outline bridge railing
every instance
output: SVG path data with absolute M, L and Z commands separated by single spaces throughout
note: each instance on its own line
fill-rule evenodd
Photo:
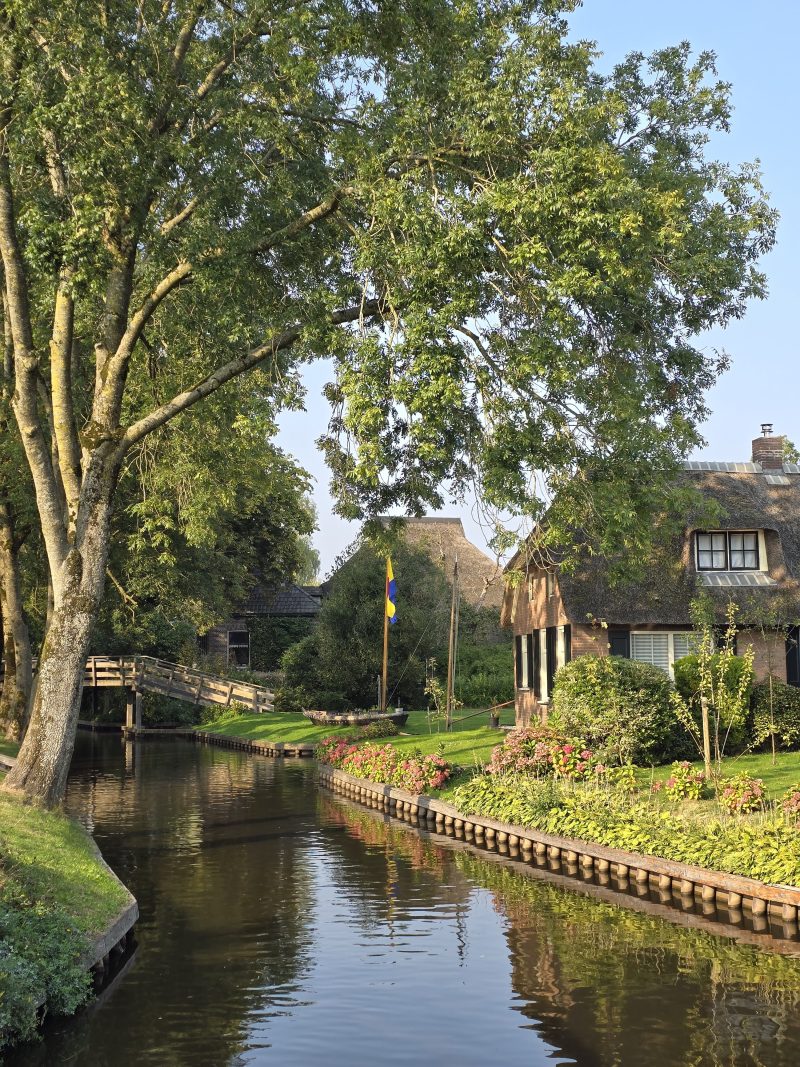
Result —
M 91 657 L 86 664 L 85 685 L 98 687 L 121 686 L 152 692 L 197 704 L 229 706 L 234 703 L 242 704 L 256 712 L 272 711 L 274 695 L 268 688 L 252 683 L 223 678 L 182 665 L 145 656 L 131 657 Z

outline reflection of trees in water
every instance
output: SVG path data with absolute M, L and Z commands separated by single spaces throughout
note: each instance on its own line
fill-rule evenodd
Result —
M 742 1064 L 781 1067 L 797 1064 L 800 1053 L 800 1026 L 796 1014 L 800 999 L 800 960 L 772 954 L 716 936 L 572 893 L 542 881 L 534 882 L 501 865 L 492 864 L 468 852 L 458 852 L 459 869 L 493 892 L 496 908 L 507 918 L 513 987 L 525 1002 L 520 1011 L 533 1020 L 542 1020 L 537 1027 L 584 1063 L 637 1065 L 678 1064 L 729 1067 Z M 556 1017 L 548 1019 L 543 1004 L 557 1005 Z
M 277 772 L 272 762 L 222 750 L 158 740 L 137 745 L 134 761 L 115 738 L 94 746 L 91 758 L 96 768 L 71 783 L 69 808 L 96 826 L 105 856 L 136 895 L 140 905 L 139 958 L 109 1000 L 111 1011 L 79 1018 L 65 1030 L 63 1041 L 51 1036 L 41 1063 L 67 1062 L 68 1051 L 91 1047 L 91 1063 L 115 1063 L 115 1034 L 122 1031 L 131 1047 L 153 1048 L 152 1033 L 160 1018 L 168 1019 L 170 1049 L 180 1049 L 180 1062 L 204 1064 L 226 1063 L 242 1047 L 254 1013 L 267 1036 L 269 1014 L 289 1012 L 315 962 L 309 928 L 315 922 L 314 867 L 305 844 L 316 825 L 313 795 L 304 783 L 305 769 Z M 180 1021 L 187 1012 L 196 1013 L 195 1025 Z
M 326 858 L 339 891 L 345 893 L 355 918 L 365 929 L 384 923 L 390 929 L 394 921 L 422 902 L 428 907 L 450 908 L 461 956 L 465 950 L 466 938 L 463 914 L 473 890 L 472 884 L 457 869 L 452 854 L 399 824 L 356 807 L 345 806 L 323 791 L 319 791 L 317 803 L 320 824 L 328 830 L 324 837 Z
M 462 900 L 467 900 L 474 884 L 491 891 L 495 909 L 504 917 L 512 967 L 512 986 L 520 1001 L 518 1009 L 543 1036 L 582 1065 L 721 1067 L 794 1067 L 800 1060 L 800 960 L 729 941 L 703 930 L 684 927 L 573 893 L 480 856 L 467 849 L 432 842 L 410 827 L 321 793 L 321 815 L 326 822 L 343 825 L 348 831 L 337 839 L 343 854 L 363 843 L 379 858 L 382 850 L 403 861 L 410 871 L 452 884 Z M 344 863 L 350 872 L 349 891 L 358 893 L 356 864 Z

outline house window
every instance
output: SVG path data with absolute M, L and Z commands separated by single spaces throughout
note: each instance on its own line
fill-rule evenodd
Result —
M 697 563 L 698 570 L 758 570 L 760 565 L 759 558 L 759 538 L 757 532 L 720 532 L 700 532 L 696 533 Z
M 522 688 L 529 688 L 529 679 L 530 675 L 529 662 L 529 644 L 526 637 L 523 637 L 520 642 L 520 654 L 521 658 L 519 674 Z
M 649 663 L 660 668 L 673 677 L 674 661 L 690 653 L 694 637 L 693 633 L 646 632 L 634 633 L 630 633 L 630 657 L 635 660 Z
M 229 631 L 228 636 L 228 663 L 238 666 L 249 667 L 250 661 L 250 638 L 249 631 L 244 630 L 242 631 Z
M 553 660 L 554 646 L 552 637 L 548 638 L 549 633 L 554 634 L 556 628 L 543 628 L 538 631 L 539 657 L 539 680 L 540 702 L 545 703 L 549 702 L 551 691 L 551 685 L 554 672 L 554 664 Z
M 547 599 L 553 596 L 555 592 L 555 574 L 553 570 L 547 570 L 545 573 L 546 593 Z

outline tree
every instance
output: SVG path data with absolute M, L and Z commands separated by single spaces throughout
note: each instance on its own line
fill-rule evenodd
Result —
M 309 476 L 270 442 L 275 430 L 270 413 L 251 403 L 231 412 L 216 393 L 203 410 L 203 420 L 196 411 L 160 430 L 128 458 L 120 483 L 109 562 L 113 583 L 104 601 L 92 648 L 101 653 L 142 653 L 177 659 L 185 653 L 185 643 L 233 613 L 246 599 L 255 582 L 271 585 L 292 579 L 309 565 L 310 553 L 307 538 L 315 524 L 315 512 L 308 498 Z
M 381 674 L 383 621 L 385 604 L 385 560 L 367 544 L 355 545 L 345 554 L 331 580 L 313 632 L 283 657 L 287 686 L 304 706 L 321 706 L 326 710 L 373 707 L 377 702 L 376 678 Z M 406 706 L 420 704 L 425 684 L 425 663 L 430 657 L 440 655 L 446 647 L 450 605 L 450 591 L 442 570 L 424 553 L 396 543 L 392 556 L 393 568 L 398 584 L 398 623 L 392 626 L 389 638 L 389 703 Z
M 53 804 L 63 793 L 76 723 L 84 660 L 103 593 L 115 490 L 127 455 L 155 431 L 214 393 L 259 395 L 274 406 L 298 401 L 296 368 L 310 357 L 332 354 L 337 362 L 332 429 L 324 441 L 344 513 L 374 515 L 396 502 L 412 513 L 477 476 L 489 503 L 537 515 L 536 471 L 548 491 L 563 488 L 561 507 L 597 524 L 617 550 L 640 539 L 669 465 L 697 440 L 703 393 L 722 365 L 692 346 L 692 334 L 741 314 L 747 298 L 764 292 L 754 261 L 772 243 L 774 222 L 752 167 L 733 170 L 704 158 L 709 131 L 728 125 L 728 87 L 714 81 L 712 56 L 691 59 L 687 46 L 631 57 L 606 78 L 596 73 L 590 44 L 567 44 L 565 17 L 575 0 L 423 0 L 419 3 L 349 0 L 209 2 L 142 0 L 135 5 L 19 0 L 0 12 L 0 249 L 4 271 L 4 317 L 13 344 L 14 413 L 32 475 L 53 600 L 27 736 L 6 786 Z

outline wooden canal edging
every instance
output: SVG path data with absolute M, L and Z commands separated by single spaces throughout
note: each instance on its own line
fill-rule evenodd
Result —
M 666 896 L 686 905 L 697 902 L 710 906 L 726 908 L 729 914 L 740 921 L 744 911 L 752 918 L 755 925 L 766 925 L 770 917 L 781 920 L 785 938 L 798 937 L 798 909 L 800 905 L 800 887 L 772 885 L 742 876 L 709 870 L 656 857 L 612 848 L 591 842 L 554 836 L 538 830 L 515 826 L 484 816 L 466 815 L 447 802 L 426 796 L 417 796 L 399 788 L 356 778 L 340 770 L 320 765 L 318 778 L 322 784 L 351 799 L 390 814 L 412 819 L 438 832 L 460 831 L 477 845 L 499 846 L 518 851 L 524 859 L 545 858 L 571 874 L 610 876 L 625 884 L 656 888 Z
M 301 742 L 280 742 L 268 740 L 255 740 L 205 731 L 201 729 L 182 729 L 136 728 L 125 726 L 121 728 L 125 738 L 135 738 L 176 737 L 195 741 L 199 743 L 243 751 L 273 757 L 288 757 L 309 758 L 314 757 L 316 748 L 315 743 Z M 90 729 L 92 724 L 86 724 L 86 728 Z

